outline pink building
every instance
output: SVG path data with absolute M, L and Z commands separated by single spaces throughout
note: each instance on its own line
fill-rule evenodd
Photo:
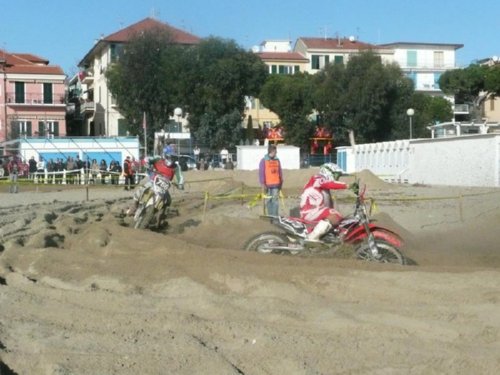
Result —
M 66 132 L 65 74 L 59 66 L 49 65 L 49 60 L 27 53 L 9 53 L 0 49 L 0 147 L 5 149 L 5 145 L 18 138 L 31 137 L 42 137 L 65 136 Z

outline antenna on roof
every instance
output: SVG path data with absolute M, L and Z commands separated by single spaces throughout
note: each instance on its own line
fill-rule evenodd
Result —
M 153 6 L 150 13 L 150 17 L 154 19 L 159 19 L 160 17 L 160 11 L 156 9 Z
M 323 37 L 326 41 L 327 37 L 327 31 L 328 27 L 326 26 L 322 27 L 320 27 L 320 31 L 323 35 Z

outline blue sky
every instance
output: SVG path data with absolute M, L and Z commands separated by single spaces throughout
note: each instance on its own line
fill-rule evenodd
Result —
M 500 0 L 471 1 L 467 0 L 292 0 L 285 1 L 261 0 L 87 0 L 80 1 L 59 0 L 0 0 L 0 47 L 10 52 L 32 53 L 49 59 L 51 63 L 61 66 L 68 75 L 77 72 L 77 64 L 91 48 L 95 40 L 102 35 L 106 36 L 127 26 L 154 14 L 158 19 L 202 37 L 213 35 L 234 40 L 244 48 L 250 48 L 267 39 L 288 39 L 295 41 L 298 37 L 343 36 L 356 36 L 362 41 L 371 43 L 418 42 L 464 44 L 464 48 L 457 50 L 457 64 L 465 66 L 478 59 L 500 54 Z

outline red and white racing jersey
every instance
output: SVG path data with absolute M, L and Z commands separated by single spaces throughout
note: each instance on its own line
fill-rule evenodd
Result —
M 332 213 L 341 217 L 340 213 L 333 209 L 333 203 L 330 194 L 330 190 L 338 190 L 345 189 L 348 187 L 346 183 L 334 181 L 330 181 L 321 175 L 315 174 L 305 186 L 301 195 L 300 208 L 301 219 L 314 222 L 325 219 Z

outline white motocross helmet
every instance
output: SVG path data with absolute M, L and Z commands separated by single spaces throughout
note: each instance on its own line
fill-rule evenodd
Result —
M 333 163 L 326 163 L 320 166 L 319 174 L 323 176 L 327 181 L 336 181 L 342 174 L 342 170 L 337 164 Z

